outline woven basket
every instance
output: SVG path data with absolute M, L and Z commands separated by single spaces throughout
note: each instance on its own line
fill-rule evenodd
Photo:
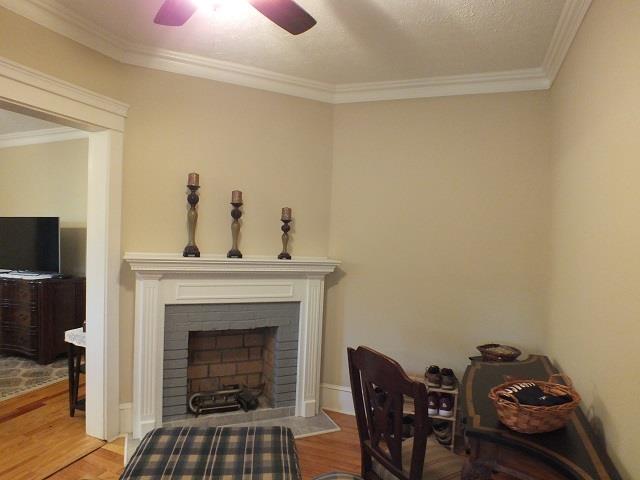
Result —
M 579 394 L 573 389 L 571 380 L 566 376 L 559 374 L 553 374 L 547 382 L 535 380 L 525 380 L 529 382 L 534 383 L 547 394 L 556 395 L 570 395 L 573 400 L 565 404 L 550 406 L 535 406 L 520 404 L 518 400 L 514 395 L 504 392 L 504 389 L 524 381 L 523 380 L 511 381 L 502 384 L 491 389 L 489 396 L 495 406 L 498 418 L 506 426 L 515 431 L 528 434 L 550 432 L 564 427 L 568 421 L 570 416 L 581 401 Z M 557 377 L 563 379 L 566 386 L 553 381 Z
M 484 361 L 497 362 L 510 362 L 516 360 L 522 353 L 519 349 L 509 346 L 497 344 L 486 344 L 475 347 L 481 352 L 483 362 Z

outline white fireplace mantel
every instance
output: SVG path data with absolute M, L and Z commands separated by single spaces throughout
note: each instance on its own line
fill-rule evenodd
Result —
M 334 271 L 340 262 L 326 258 L 302 257 L 289 260 L 278 260 L 271 257 L 250 257 L 232 260 L 222 256 L 207 255 L 196 258 L 185 258 L 178 254 L 140 253 L 126 253 L 124 258 L 136 275 L 135 306 L 133 392 L 133 438 L 139 438 L 152 429 L 162 424 L 162 391 L 165 308 L 167 304 L 251 303 L 264 302 L 300 302 L 298 369 L 296 401 L 296 415 L 307 417 L 317 415 L 319 407 L 320 371 L 324 290 L 324 277 Z

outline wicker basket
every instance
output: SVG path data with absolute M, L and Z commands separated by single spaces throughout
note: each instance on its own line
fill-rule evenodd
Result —
M 572 396 L 572 401 L 564 404 L 551 406 L 535 406 L 520 404 L 518 400 L 514 395 L 504 392 L 504 389 L 516 384 L 524 382 L 523 380 L 511 381 L 502 384 L 491 389 L 489 396 L 495 406 L 498 418 L 506 426 L 515 431 L 528 434 L 550 432 L 564 427 L 568 421 L 570 416 L 581 401 L 579 394 L 573 389 L 571 380 L 566 376 L 559 374 L 553 374 L 547 382 L 535 380 L 527 380 L 539 386 L 545 393 L 553 395 L 568 395 Z M 560 384 L 553 381 L 555 377 L 562 378 L 567 385 Z
M 484 361 L 495 362 L 508 362 L 515 361 L 522 353 L 519 349 L 509 346 L 497 344 L 486 344 L 475 347 L 481 352 L 483 362 Z

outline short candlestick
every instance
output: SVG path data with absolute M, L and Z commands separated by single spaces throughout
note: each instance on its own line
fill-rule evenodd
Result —
M 281 229 L 283 232 L 282 237 L 282 242 L 283 248 L 282 252 L 278 255 L 278 259 L 284 259 L 291 260 L 291 256 L 288 252 L 288 246 L 290 226 L 289 223 L 293 220 L 285 218 L 282 218 L 283 225 L 282 225 Z

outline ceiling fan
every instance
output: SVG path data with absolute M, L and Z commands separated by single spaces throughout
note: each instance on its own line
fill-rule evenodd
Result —
M 316 20 L 310 15 L 305 10 L 292 0 L 246 0 L 257 10 L 276 24 L 295 36 L 308 30 L 316 24 Z M 198 7 L 198 5 L 195 0 L 165 0 L 155 17 L 154 22 L 157 24 L 169 26 L 181 26 L 194 14 Z

